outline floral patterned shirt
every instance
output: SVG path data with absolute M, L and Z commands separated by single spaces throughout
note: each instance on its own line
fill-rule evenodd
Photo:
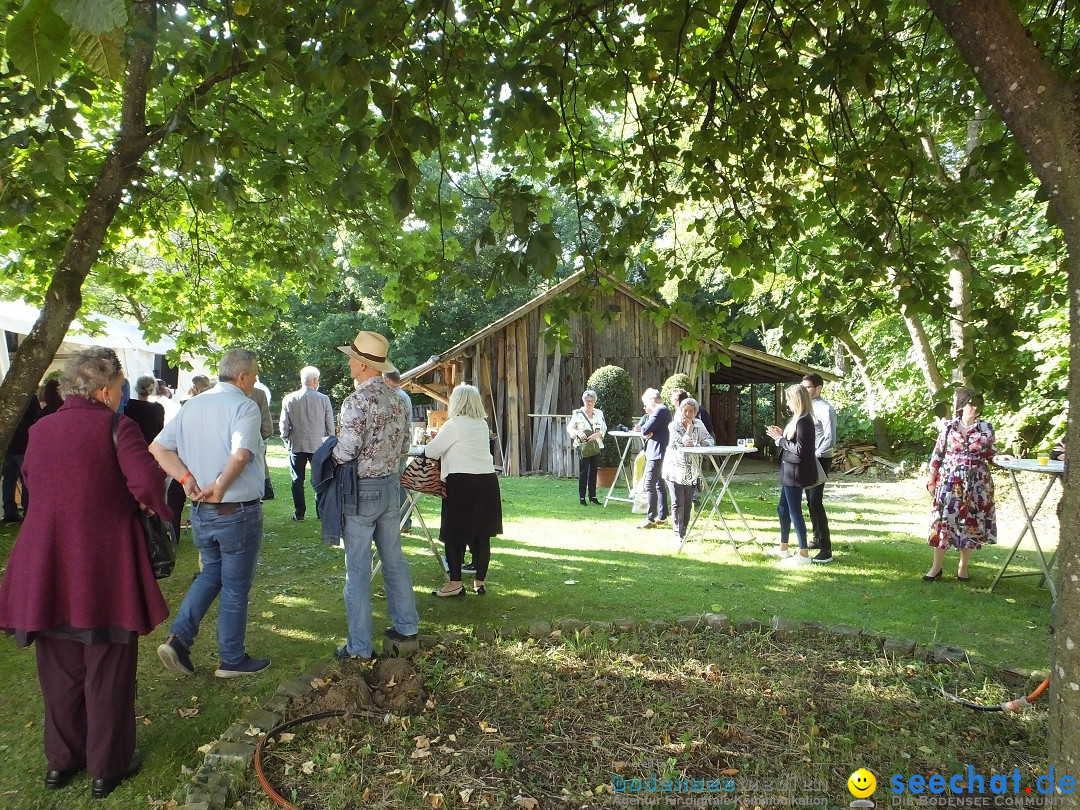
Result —
M 409 422 L 404 399 L 388 386 L 380 375 L 364 381 L 342 404 L 338 443 L 333 452 L 335 459 L 341 464 L 356 459 L 359 478 L 376 478 L 398 473 L 400 456 L 408 452 L 410 445 Z

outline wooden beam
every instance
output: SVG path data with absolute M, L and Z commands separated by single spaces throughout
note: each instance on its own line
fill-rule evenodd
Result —
M 443 393 L 433 388 L 426 384 L 413 381 L 409 385 L 408 390 L 426 394 L 444 405 L 448 405 L 448 397 Z

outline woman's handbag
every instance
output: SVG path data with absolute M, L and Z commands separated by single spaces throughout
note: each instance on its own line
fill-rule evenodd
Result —
M 138 515 L 145 537 L 147 549 L 155 579 L 162 579 L 171 575 L 177 558 L 177 545 L 173 539 L 171 523 L 165 523 L 158 514 L 148 515 L 139 510 Z
M 599 439 L 591 439 L 582 442 L 578 445 L 578 449 L 582 458 L 588 458 L 599 454 L 602 448 L 602 445 Z
M 174 568 L 177 556 L 177 542 L 173 536 L 171 523 L 165 523 L 158 514 L 149 515 L 136 508 L 137 515 L 143 532 L 148 554 L 155 579 L 162 579 L 170 576 Z M 114 412 L 112 423 L 112 438 L 115 450 L 117 448 L 119 414 Z
M 600 453 L 604 446 L 601 439 L 597 438 L 584 441 L 578 440 L 576 445 L 582 458 L 589 458 Z M 596 432 L 591 421 L 580 408 L 578 411 L 589 427 L 590 431 Z
M 432 459 L 425 456 L 411 457 L 401 477 L 401 485 L 406 489 L 445 498 L 446 494 L 445 482 L 441 479 L 441 467 L 439 459 Z

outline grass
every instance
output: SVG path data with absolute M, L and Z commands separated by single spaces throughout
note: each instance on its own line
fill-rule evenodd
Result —
M 609 808 L 620 780 L 663 778 L 721 782 L 708 795 L 749 806 L 746 796 L 819 797 L 836 807 L 848 804 L 846 777 L 859 766 L 871 767 L 882 787 L 890 774 L 965 773 L 968 762 L 984 774 L 1020 771 L 1022 784 L 1031 785 L 1044 764 L 1045 714 L 995 715 L 944 706 L 935 690 L 939 683 L 979 701 L 1001 702 L 1007 692 L 969 669 L 883 659 L 873 643 L 826 638 L 782 642 L 762 634 L 591 634 L 588 629 L 560 638 L 503 640 L 490 645 L 451 641 L 412 659 L 427 691 L 419 712 L 387 718 L 379 711 L 295 727 L 268 747 L 262 765 L 272 787 L 301 809 L 341 810 L 362 805 L 370 808 L 487 806 Z M 337 693 L 354 693 L 361 677 L 377 694 L 386 675 L 349 665 L 321 689 L 306 713 L 315 712 Z M 270 810 L 274 805 L 254 782 L 241 800 L 242 807 Z M 662 806 L 662 794 L 653 792 L 653 806 Z
M 675 557 L 669 531 L 632 529 L 639 520 L 624 503 L 604 509 L 578 507 L 575 481 L 529 478 L 502 480 L 506 534 L 495 542 L 487 597 L 436 601 L 427 595 L 442 579 L 426 543 L 415 535 L 406 539 L 424 631 L 525 625 L 533 621 L 566 618 L 609 621 L 616 618 L 663 619 L 712 611 L 741 619 L 770 620 L 772 616 L 856 625 L 873 633 L 960 646 L 989 662 L 1047 669 L 1050 598 L 1034 577 L 1004 582 L 993 594 L 985 590 L 1007 552 L 1005 545 L 985 548 L 973 557 L 974 588 L 947 580 L 929 585 L 920 581 L 931 557 L 925 541 L 929 499 L 916 481 L 846 480 L 830 486 L 826 501 L 833 524 L 835 564 L 804 569 L 779 569 L 748 547 L 738 557 L 715 529 Z M 47 796 L 42 790 L 41 708 L 32 650 L 18 650 L 8 641 L 0 654 L 0 709 L 9 731 L 0 742 L 0 805 L 34 808 L 163 806 L 169 800 L 182 799 L 191 771 L 202 763 L 197 748 L 213 739 L 246 710 L 263 702 L 281 681 L 326 658 L 345 635 L 342 552 L 320 545 L 317 522 L 293 523 L 283 449 L 277 443 L 270 449 L 277 499 L 266 504 L 266 531 L 249 614 L 248 646 L 253 655 L 269 655 L 275 663 L 266 674 L 233 681 L 215 679 L 214 611 L 208 615 L 192 654 L 199 671 L 194 678 L 181 679 L 164 672 L 154 650 L 168 632 L 165 624 L 141 642 L 137 710 L 140 717 L 139 746 L 147 755 L 145 770 L 106 801 L 91 803 L 84 783 Z M 770 476 L 737 484 L 738 498 L 760 540 L 775 540 L 777 482 Z M 169 605 L 177 607 L 197 563 L 186 534 L 176 572 L 162 584 Z M 1002 543 L 1017 536 L 1020 524 L 1005 519 L 1020 513 L 1003 478 L 998 488 Z M 13 527 L 0 528 L 0 560 L 5 560 L 16 535 Z M 429 522 L 438 524 L 438 502 L 426 497 L 422 507 Z M 376 631 L 385 625 L 384 603 L 376 598 Z M 1036 570 L 1029 552 L 1011 570 Z M 1044 544 L 1056 535 L 1056 524 L 1039 527 Z M 1052 519 L 1053 503 L 1043 509 Z

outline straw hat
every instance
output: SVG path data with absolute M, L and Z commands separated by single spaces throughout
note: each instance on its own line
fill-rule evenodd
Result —
M 367 331 L 360 331 L 350 346 L 338 346 L 339 351 L 371 368 L 380 372 L 396 371 L 395 367 L 388 359 L 388 341 L 384 336 L 378 333 Z

